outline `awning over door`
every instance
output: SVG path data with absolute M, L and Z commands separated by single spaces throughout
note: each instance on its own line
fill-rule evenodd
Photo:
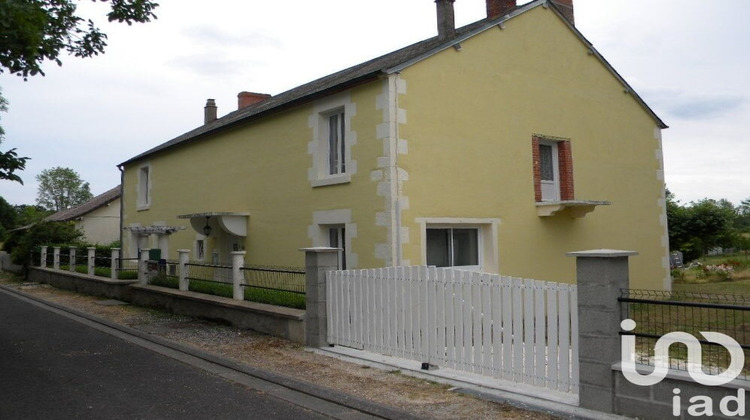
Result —
M 247 229 L 249 213 L 221 212 L 203 212 L 176 216 L 181 219 L 190 219 L 191 226 L 197 232 L 201 234 L 206 234 L 206 232 L 216 232 L 217 228 L 229 234 L 243 237 L 247 237 Z
M 183 230 L 186 228 L 183 226 L 174 226 L 154 225 L 149 226 L 136 226 L 124 227 L 123 230 L 128 230 L 135 234 L 144 236 L 148 236 L 153 234 L 160 235 L 170 235 L 175 232 L 179 230 Z

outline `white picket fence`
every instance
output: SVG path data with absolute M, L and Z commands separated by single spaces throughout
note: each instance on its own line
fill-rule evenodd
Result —
M 524 279 L 453 269 L 429 267 L 393 267 L 380 269 L 332 271 L 327 274 L 328 343 L 350 347 L 534 386 L 565 393 L 578 394 L 577 293 L 575 285 Z

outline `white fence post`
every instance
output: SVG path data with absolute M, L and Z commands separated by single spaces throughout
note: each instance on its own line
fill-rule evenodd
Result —
M 111 251 L 111 279 L 114 280 L 118 279 L 118 261 L 120 257 L 120 249 L 118 248 L 112 248 Z
M 46 268 L 47 262 L 47 251 L 48 247 L 46 246 L 42 246 L 41 249 L 40 268 Z
M 60 269 L 60 247 L 53 247 L 53 269 L 58 270 Z
M 88 250 L 87 261 L 88 270 L 87 271 L 89 276 L 94 276 L 95 274 L 95 252 L 96 248 L 94 247 L 88 247 L 87 250 Z
M 244 300 L 244 273 L 242 270 L 244 263 L 244 257 L 246 253 L 245 251 L 231 251 L 232 261 L 232 269 L 233 291 L 233 299 L 238 300 Z
M 148 283 L 148 261 L 150 248 L 145 248 L 140 250 L 140 256 L 138 266 L 138 277 L 139 283 L 144 285 Z
M 190 250 L 184 249 L 178 249 L 178 274 L 179 278 L 178 285 L 180 291 L 189 291 L 189 281 L 187 277 L 188 271 L 187 264 L 189 260 L 189 254 Z
M 71 246 L 69 250 L 69 271 L 74 272 L 76 271 L 76 253 L 77 247 L 75 246 Z

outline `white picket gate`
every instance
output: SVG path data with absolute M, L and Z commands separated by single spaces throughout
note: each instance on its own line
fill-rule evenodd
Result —
M 534 386 L 565 393 L 578 394 L 577 293 L 575 285 L 522 279 L 454 269 L 423 267 L 395 267 L 378 269 L 334 271 L 327 273 L 327 287 L 328 343 L 350 347 Z

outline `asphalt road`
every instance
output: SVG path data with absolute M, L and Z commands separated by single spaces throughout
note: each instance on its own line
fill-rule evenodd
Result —
M 114 336 L 4 292 L 0 292 L 0 419 L 94 419 L 276 419 L 327 418 L 315 412 L 275 396 L 260 387 L 244 386 L 241 381 L 230 381 L 221 376 Z

